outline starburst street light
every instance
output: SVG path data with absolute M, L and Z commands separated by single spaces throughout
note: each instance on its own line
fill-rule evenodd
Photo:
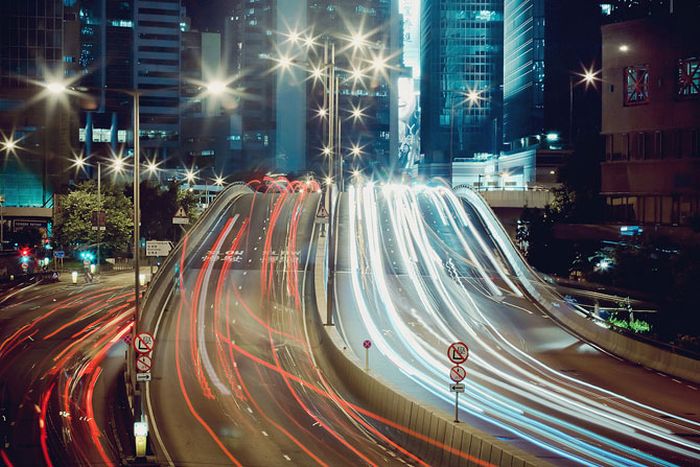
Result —
M 52 81 L 47 83 L 46 82 L 45 88 L 52 94 L 57 95 L 62 94 L 67 91 L 67 87 L 66 86 L 63 82 L 59 81 Z
M 0 142 L 2 146 L 2 150 L 6 152 L 7 153 L 12 153 L 14 154 L 18 148 L 18 141 L 10 137 L 11 138 L 5 138 L 4 141 Z
M 467 91 L 466 96 L 466 100 L 469 104 L 470 107 L 476 105 L 478 106 L 480 102 L 483 98 L 481 95 L 481 91 L 471 89 Z
M 362 121 L 362 120 L 366 115 L 364 112 L 365 109 L 360 107 L 361 106 L 354 106 L 353 104 L 351 112 L 351 117 L 353 118 L 353 122 L 355 122 L 358 120 Z
M 583 73 L 578 73 L 576 74 L 582 78 L 575 84 L 585 84 L 585 88 L 587 89 L 592 86 L 593 88 L 597 87 L 596 83 L 603 80 L 599 77 L 601 70 L 595 70 L 594 65 L 589 68 L 583 68 Z
M 159 168 L 158 165 L 160 165 L 153 160 L 148 160 L 145 166 L 145 171 L 150 175 L 154 175 L 158 172 Z
M 207 83 L 206 88 L 207 92 L 212 95 L 221 95 L 226 91 L 227 87 L 226 83 L 222 81 L 218 80 L 212 80 L 211 82 Z
M 124 158 L 120 156 L 116 156 L 112 161 L 111 163 L 111 167 L 112 171 L 116 174 L 120 174 L 124 171 L 126 163 Z
M 323 155 L 328 156 L 331 154 L 331 149 L 327 146 L 325 146 L 322 151 Z
M 214 184 L 218 186 L 223 186 L 224 182 L 224 178 L 220 175 L 217 175 L 214 179 Z
M 356 144 L 352 144 L 350 152 L 351 155 L 355 157 L 358 157 L 362 155 L 362 147 Z
M 327 115 L 327 109 L 324 107 L 319 107 L 317 111 L 317 116 L 320 118 L 325 118 Z
M 191 184 L 195 181 L 196 175 L 196 174 L 193 169 L 187 169 L 185 174 L 185 178 L 188 183 Z

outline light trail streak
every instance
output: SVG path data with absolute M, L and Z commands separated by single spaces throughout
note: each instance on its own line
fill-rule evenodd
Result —
M 430 262 L 435 261 L 436 254 L 432 254 L 425 235 L 420 232 L 422 223 L 415 208 L 406 205 L 406 195 L 396 195 L 403 190 L 393 187 L 388 190 L 390 194 L 385 197 L 391 196 L 399 201 L 395 200 L 394 204 L 400 206 L 389 210 L 394 228 L 394 234 L 398 245 L 411 244 L 414 240 L 418 245 L 417 250 L 422 253 L 424 261 L 428 263 L 426 267 L 431 268 Z M 378 292 L 376 294 L 382 302 L 382 307 L 388 311 L 387 315 L 392 323 L 392 328 L 398 331 L 402 338 L 409 343 L 407 346 L 410 352 L 414 349 L 421 349 L 421 357 L 416 359 L 419 361 L 427 359 L 427 366 L 436 367 L 444 366 L 434 360 L 430 355 L 441 356 L 442 352 L 425 347 L 412 336 L 409 329 L 398 321 L 398 315 L 386 298 L 391 296 L 388 291 L 388 287 L 382 286 L 383 279 L 377 276 L 383 276 L 383 273 L 376 273 L 383 270 L 381 263 L 375 260 L 372 269 L 375 273 L 375 281 Z M 547 424 L 559 423 L 568 430 L 581 431 L 581 434 L 588 436 L 600 442 L 607 443 L 622 451 L 626 451 L 630 455 L 634 455 L 644 458 L 648 461 L 662 463 L 659 459 L 636 451 L 632 452 L 626 446 L 598 436 L 589 431 L 579 430 L 577 426 L 549 417 L 527 407 L 528 412 L 536 416 L 549 420 Z M 358 256 L 354 244 L 357 236 L 354 232 L 354 216 L 359 216 L 351 205 L 350 223 L 351 227 L 349 236 L 352 240 L 350 244 L 350 255 L 353 273 L 352 278 L 356 296 L 355 300 L 360 305 L 359 309 L 365 323 L 373 323 L 372 319 L 364 313 L 363 293 L 360 289 L 359 280 L 355 276 L 358 266 L 355 260 Z M 378 230 L 376 218 L 372 213 L 376 201 L 372 198 L 372 194 L 368 192 L 367 196 L 370 200 L 365 202 L 365 206 L 371 206 L 370 210 L 365 209 L 364 216 L 367 220 L 366 227 L 369 231 L 370 240 L 367 242 L 369 250 L 367 257 L 371 259 L 381 255 L 377 234 Z M 438 273 L 434 267 L 430 272 L 430 279 L 437 285 L 442 304 L 447 304 L 451 314 L 458 318 L 462 323 L 462 328 L 470 329 L 469 325 L 460 318 L 461 313 L 449 296 L 447 290 L 440 284 L 442 275 Z M 431 306 L 430 301 L 426 300 L 427 293 L 421 293 L 420 288 L 424 286 L 416 278 L 420 276 L 415 271 L 411 273 L 411 268 L 415 266 L 412 258 L 416 258 L 414 253 L 404 249 L 401 255 L 404 259 L 403 263 L 408 269 L 409 275 L 414 283 L 414 288 L 419 289 L 417 293 L 422 296 L 423 308 L 430 310 Z M 587 455 L 615 457 L 618 462 L 630 462 L 629 459 L 606 453 L 565 434 L 558 433 L 559 438 L 568 439 L 570 443 L 581 446 L 582 451 Z M 375 324 L 376 333 L 372 337 L 385 355 L 395 355 L 397 352 L 387 352 L 387 348 L 381 348 L 382 336 Z M 414 370 L 398 365 L 407 375 L 414 376 Z M 509 405 L 504 399 L 492 398 L 495 403 Z M 550 431 L 548 426 L 537 423 L 536 425 L 540 430 Z M 494 260 L 492 264 L 494 268 L 500 268 L 500 263 Z M 438 326 L 444 331 L 444 325 L 437 319 Z M 525 418 L 521 422 L 528 424 L 534 423 Z M 570 415 L 574 415 L 573 411 L 563 410 Z M 403 218 L 397 218 L 397 213 L 402 213 Z M 486 391 L 482 389 L 484 397 L 489 395 Z M 490 253 L 489 249 L 482 244 L 485 251 Z M 480 366 L 485 364 L 480 361 L 475 357 Z M 412 241 L 408 238 L 411 233 L 414 237 Z M 523 414 L 523 410 L 518 410 L 516 414 Z M 434 309 L 431 313 L 439 316 Z M 351 196 L 350 203 L 353 203 L 353 196 Z M 403 229 L 396 227 L 403 224 Z M 542 392 L 542 388 L 538 388 L 538 392 Z M 488 323 L 486 319 L 482 314 L 482 318 Z M 567 402 L 562 398 L 562 404 Z M 503 373 L 496 370 L 496 374 Z M 495 367 L 488 368 L 493 371 Z M 642 426 L 647 425 L 642 421 Z M 525 394 L 521 390 L 520 395 Z M 368 326 L 370 332 L 373 330 Z M 373 235 L 376 239 L 372 240 Z M 656 431 L 655 435 L 660 434 Z

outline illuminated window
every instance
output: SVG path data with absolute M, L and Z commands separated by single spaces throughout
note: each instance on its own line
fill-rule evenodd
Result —
M 625 89 L 624 100 L 624 105 L 636 105 L 649 103 L 649 73 L 647 65 L 639 65 L 637 66 L 627 67 L 624 71 L 624 85 Z
M 682 97 L 696 97 L 700 96 L 700 59 L 696 57 L 679 60 L 678 71 L 678 95 Z

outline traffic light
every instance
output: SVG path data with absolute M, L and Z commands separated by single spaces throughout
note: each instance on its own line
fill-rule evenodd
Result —
M 30 249 L 25 247 L 20 250 L 20 261 L 23 263 L 29 263 Z

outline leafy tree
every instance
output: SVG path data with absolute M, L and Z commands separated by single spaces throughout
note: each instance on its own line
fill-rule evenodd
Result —
M 605 204 L 603 199 L 600 195 L 600 166 L 602 150 L 600 137 L 594 133 L 580 136 L 576 143 L 576 148 L 571 156 L 560 170 L 559 177 L 562 187 L 553 190 L 554 200 L 552 208 L 556 215 L 558 220 L 575 223 L 598 222 L 604 218 Z
M 63 197 L 61 210 L 57 215 L 55 221 L 55 233 L 56 243 L 64 248 L 75 249 L 84 246 L 95 246 L 98 240 L 98 232 L 92 229 L 92 212 L 99 208 L 95 182 L 89 181 L 78 185 Z M 107 253 L 122 253 L 128 251 L 133 228 L 132 211 L 131 202 L 119 188 L 109 186 L 101 190 L 102 207 L 105 212 L 106 230 L 101 233 L 101 249 Z
M 196 196 L 191 192 L 182 188 L 182 183 L 172 182 L 166 188 L 149 182 L 142 182 L 140 189 L 141 207 L 141 236 L 146 239 L 163 240 L 174 240 L 176 231 L 171 219 L 181 206 L 187 213 L 192 224 L 199 215 Z M 126 188 L 125 192 L 131 192 L 131 188 Z

